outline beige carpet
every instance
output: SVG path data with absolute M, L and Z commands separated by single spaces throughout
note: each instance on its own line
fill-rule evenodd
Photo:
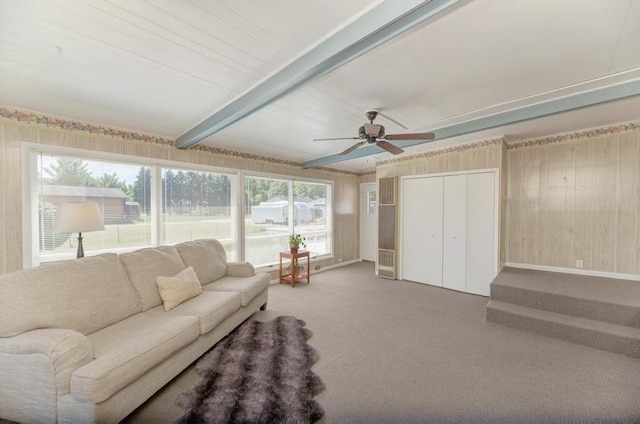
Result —
M 270 286 L 268 310 L 254 315 L 259 320 L 269 320 L 280 315 L 292 315 L 304 320 L 314 335 L 307 341 L 319 351 L 320 359 L 312 368 L 328 387 L 316 397 L 325 410 L 324 423 L 405 423 L 415 422 L 468 423 L 480 422 L 491 423 L 640 423 L 640 360 L 484 322 L 486 298 L 409 282 L 380 279 L 375 277 L 372 263 L 361 263 L 313 275 L 311 284 L 299 283 L 294 289 L 287 285 Z M 128 418 L 129 423 L 168 423 L 182 412 L 174 403 L 178 394 L 195 383 L 198 377 L 192 366 Z

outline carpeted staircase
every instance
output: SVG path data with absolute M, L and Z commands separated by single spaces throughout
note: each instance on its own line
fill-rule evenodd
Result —
M 486 321 L 492 322 L 576 343 L 633 357 L 640 358 L 640 282 L 515 268 L 505 268 L 491 284 L 490 300 L 486 308 Z

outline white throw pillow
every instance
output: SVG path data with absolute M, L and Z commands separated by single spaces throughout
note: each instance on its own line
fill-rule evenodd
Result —
M 187 300 L 199 295 L 203 292 L 201 284 L 193 268 L 191 266 L 172 277 L 166 277 L 160 276 L 156 277 L 156 283 L 158 287 L 159 293 L 163 301 L 165 310 L 169 311 Z

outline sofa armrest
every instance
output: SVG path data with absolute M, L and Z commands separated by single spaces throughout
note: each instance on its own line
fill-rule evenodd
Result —
M 53 373 L 52 377 L 55 382 L 56 390 L 58 394 L 70 393 L 70 383 L 71 375 L 75 370 L 93 360 L 94 356 L 92 346 L 88 338 L 75 330 L 53 328 L 32 330 L 13 337 L 0 338 L 0 354 L 4 354 L 15 358 L 15 363 L 27 365 L 34 362 L 49 363 Z M 20 374 L 21 370 L 17 369 L 11 370 L 1 369 L 0 373 L 9 372 Z M 24 375 L 30 374 L 24 370 Z
M 255 275 L 255 271 L 254 266 L 247 262 L 229 262 L 227 264 L 226 275 L 234 277 L 250 277 Z

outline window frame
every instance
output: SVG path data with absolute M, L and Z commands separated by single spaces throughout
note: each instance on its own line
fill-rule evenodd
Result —
M 190 170 L 196 172 L 206 172 L 224 174 L 228 176 L 231 184 L 231 213 L 237 212 L 237 189 L 240 170 L 214 166 L 135 156 L 76 148 L 47 145 L 26 142 L 21 144 L 23 185 L 22 194 L 22 214 L 23 222 L 22 226 L 23 242 L 23 268 L 27 268 L 40 265 L 38 214 L 37 208 L 38 200 L 38 184 L 37 155 L 42 154 L 60 156 L 87 160 L 115 162 L 129 165 L 142 166 L 147 166 L 151 168 L 151 204 L 154 211 L 161 211 L 162 173 L 163 168 Z M 161 229 L 162 223 L 158 213 L 152 213 L 151 218 L 151 245 L 128 248 L 111 248 L 105 251 L 118 253 L 132 251 L 147 247 L 156 247 L 161 245 Z M 238 249 L 243 248 L 240 237 L 240 223 L 236 220 L 237 224 L 232 231 L 232 236 L 239 242 Z M 74 259 L 75 255 L 61 255 L 59 260 Z M 98 255 L 103 251 L 92 251 Z
M 131 165 L 151 167 L 151 204 L 155 211 L 161 211 L 162 196 L 162 169 L 165 168 L 224 174 L 228 176 L 231 185 L 230 196 L 231 219 L 235 218 L 235 225 L 231 233 L 237 244 L 237 261 L 245 260 L 244 185 L 245 177 L 268 178 L 283 180 L 288 183 L 289 209 L 289 216 L 293 216 L 294 202 L 294 186 L 296 182 L 305 183 L 326 184 L 328 192 L 326 198 L 328 212 L 326 218 L 327 236 L 330 240 L 328 245 L 331 252 L 314 256 L 311 261 L 333 258 L 335 253 L 334 226 L 334 198 L 335 186 L 334 181 L 281 174 L 252 171 L 178 161 L 152 158 L 77 148 L 26 142 L 21 144 L 22 168 L 22 205 L 23 269 L 40 265 L 38 214 L 37 208 L 38 200 L 37 155 L 42 154 L 70 157 L 87 160 L 116 162 Z M 162 223 L 158 213 L 151 213 L 151 245 L 146 247 L 155 247 L 161 245 Z M 278 258 L 274 258 L 274 262 L 257 268 L 261 271 L 271 270 L 278 264 Z M 123 252 L 136 250 L 142 247 L 107 249 L 110 252 Z M 295 223 L 291 220 L 288 231 L 293 232 Z M 61 261 L 73 257 L 60 257 Z
M 311 262 L 334 258 L 335 245 L 333 225 L 334 185 L 334 181 L 321 179 L 303 177 L 263 172 L 242 170 L 240 173 L 238 187 L 241 191 L 240 202 L 240 215 L 242 215 L 245 207 L 245 194 L 244 190 L 245 184 L 245 177 L 251 177 L 269 179 L 274 179 L 287 181 L 288 185 L 288 216 L 294 216 L 294 185 L 296 182 L 305 183 L 326 184 L 329 192 L 326 197 L 328 214 L 326 218 L 327 236 L 330 240 L 329 245 L 329 253 L 317 255 L 310 258 Z M 279 258 L 274 258 L 274 262 L 255 267 L 258 270 L 265 271 L 275 268 L 278 264 Z M 288 225 L 289 233 L 293 233 L 295 224 L 294 220 L 290 220 Z M 244 216 L 242 216 L 242 228 L 243 234 L 242 241 L 245 242 L 244 225 Z M 242 255 L 242 260 L 245 261 L 245 250 L 243 244 Z

